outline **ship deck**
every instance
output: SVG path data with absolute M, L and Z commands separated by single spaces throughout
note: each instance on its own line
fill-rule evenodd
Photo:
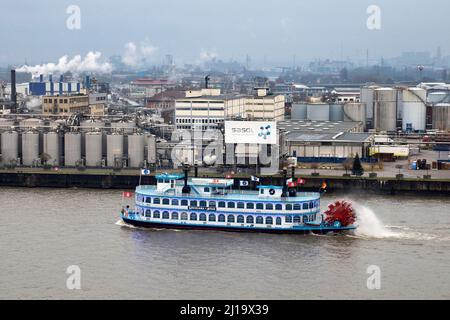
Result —
M 211 195 L 199 194 L 192 192 L 190 194 L 186 194 L 171 192 L 166 192 L 162 193 L 157 191 L 155 186 L 138 186 L 136 189 L 136 193 L 146 196 L 161 196 L 181 198 L 191 199 L 192 198 L 201 198 L 213 200 L 242 200 L 264 202 L 297 202 L 312 201 L 320 199 L 320 193 L 306 192 L 297 192 L 297 196 L 293 197 L 282 198 L 268 197 L 260 197 L 258 191 L 238 190 L 227 190 L 225 195 L 221 194 L 215 194 Z

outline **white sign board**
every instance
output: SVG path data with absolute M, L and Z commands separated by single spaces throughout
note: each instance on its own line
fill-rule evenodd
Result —
M 225 121 L 225 143 L 234 144 L 277 144 L 277 129 L 276 122 L 270 121 Z

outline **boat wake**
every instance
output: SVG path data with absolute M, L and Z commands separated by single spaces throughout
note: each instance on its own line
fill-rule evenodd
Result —
M 399 239 L 422 240 L 433 240 L 438 238 L 435 236 L 414 231 L 411 228 L 403 226 L 394 226 L 384 225 L 382 221 L 377 216 L 373 210 L 358 203 L 353 201 L 353 205 L 357 213 L 357 221 L 358 227 L 352 236 L 354 237 L 366 239 L 372 238 L 381 239 Z
M 132 229 L 141 229 L 138 227 L 134 226 L 130 224 L 125 223 L 124 221 L 120 219 L 121 220 L 119 220 L 114 224 L 122 227 L 124 227 Z

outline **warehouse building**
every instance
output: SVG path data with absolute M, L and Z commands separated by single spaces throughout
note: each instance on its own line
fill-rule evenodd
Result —
M 295 120 L 278 122 L 277 125 L 284 137 L 283 153 L 295 156 L 302 162 L 341 162 L 350 157 L 354 157 L 357 153 L 362 158 L 370 157 L 368 151 L 373 142 L 374 136 L 370 133 L 363 133 L 363 122 L 325 121 L 296 121 Z
M 373 135 L 369 133 L 353 133 L 349 132 L 331 133 L 318 133 L 292 132 L 285 137 L 287 151 L 289 155 L 293 155 L 303 162 L 312 162 L 316 161 L 327 162 L 339 162 L 348 158 L 352 158 L 357 154 L 364 159 L 369 156 L 368 150 L 373 140 Z

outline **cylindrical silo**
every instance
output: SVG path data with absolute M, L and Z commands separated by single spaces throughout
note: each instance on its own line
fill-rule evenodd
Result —
M 330 105 L 326 103 L 316 103 L 312 104 L 308 104 L 307 107 L 307 116 L 308 120 L 323 121 L 329 121 L 330 109 Z
M 35 131 L 29 131 L 22 134 L 22 164 L 25 166 L 33 166 L 39 157 L 39 133 Z
M 48 132 L 43 135 L 43 152 L 47 155 L 49 159 L 45 162 L 48 164 L 56 166 L 59 166 L 60 155 L 60 151 L 59 134 L 56 132 Z
M 330 104 L 330 109 L 329 120 L 332 121 L 343 121 L 344 119 L 343 108 L 343 104 L 332 104 L 331 106 Z
M 3 132 L 1 135 L 1 143 L 2 163 L 5 164 L 10 164 L 13 162 L 17 161 L 18 157 L 18 152 L 19 136 L 18 132 L 14 131 L 6 131 L 8 132 Z
M 149 134 L 148 136 L 147 134 L 145 140 L 146 138 L 147 154 L 147 161 L 149 164 L 153 164 L 156 163 L 156 150 L 157 152 L 156 143 L 156 139 L 155 135 L 153 135 Z
M 403 91 L 403 109 L 402 128 L 405 132 L 407 130 L 418 131 L 425 131 L 426 127 L 426 90 L 419 88 L 409 88 L 404 90 Z
M 294 104 L 292 105 L 291 114 L 291 119 L 294 120 L 306 120 L 307 118 L 307 104 Z
M 81 158 L 81 134 L 76 132 L 70 132 L 65 134 L 64 148 L 65 154 L 65 166 L 76 166 L 80 164 Z
M 361 88 L 360 102 L 366 104 L 366 120 L 370 120 L 368 121 L 373 124 L 374 113 L 375 103 L 375 89 L 380 88 L 376 86 L 366 86 Z
M 437 104 L 432 107 L 432 125 L 433 129 L 441 130 L 445 131 L 450 129 L 450 104 L 448 103 L 439 103 L 441 104 Z
M 124 143 L 123 138 L 124 138 L 122 134 L 114 133 L 112 134 L 108 134 L 107 137 L 107 166 L 112 167 L 117 166 L 121 166 L 122 164 L 123 152 L 123 147 Z
M 132 135 L 128 135 L 128 158 L 129 162 L 128 163 L 129 167 L 136 168 L 141 168 L 144 161 L 145 136 L 142 134 L 137 133 Z
M 366 124 L 366 111 L 367 111 L 365 103 L 346 103 L 343 107 L 343 109 L 344 121 L 348 121 L 363 122 L 365 128 Z
M 375 100 L 374 125 L 374 129 L 384 131 L 396 131 L 397 125 L 397 90 L 392 88 L 379 88 L 375 90 Z
M 94 167 L 101 166 L 102 158 L 102 134 L 99 132 L 88 132 L 85 136 L 86 161 L 86 166 L 90 167 Z

